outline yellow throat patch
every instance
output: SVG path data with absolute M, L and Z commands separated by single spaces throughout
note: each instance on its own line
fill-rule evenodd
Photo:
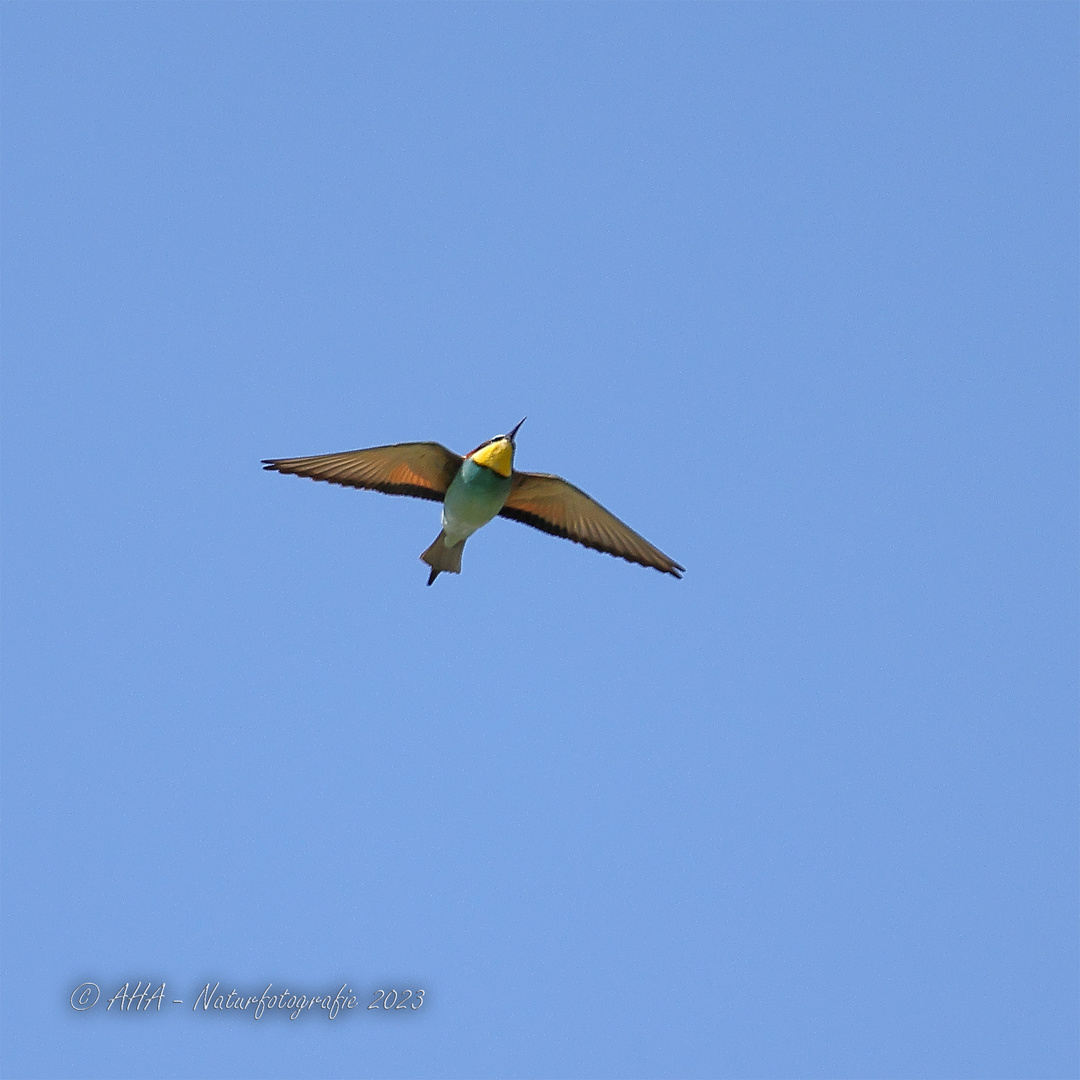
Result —
M 481 447 L 471 455 L 472 460 L 491 469 L 503 477 L 511 477 L 514 450 L 512 442 L 505 438 L 500 438 Z

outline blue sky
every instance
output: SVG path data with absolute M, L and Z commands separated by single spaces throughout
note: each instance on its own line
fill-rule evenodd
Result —
M 4 1075 L 12 1077 L 1051 1078 L 1077 1076 L 1077 376 L 1077 7 L 1068 4 L 688 5 L 87 4 L 7 4 L 3 10 Z M 438 507 L 263 473 L 258 460 L 433 438 L 463 453 L 524 416 L 517 465 L 567 476 L 688 568 L 682 582 L 499 520 L 469 542 L 462 575 L 427 588 L 419 554 L 438 532 Z M 423 1009 L 284 1019 L 191 1010 L 206 980 L 257 995 L 269 981 L 297 992 L 424 988 Z M 127 980 L 163 982 L 185 1005 L 121 1016 L 103 1003 Z M 77 1014 L 67 998 L 84 979 L 101 984 L 103 1002 Z

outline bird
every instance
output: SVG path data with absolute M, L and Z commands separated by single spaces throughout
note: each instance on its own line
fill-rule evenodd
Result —
M 555 475 L 517 471 L 513 467 L 517 433 L 525 421 L 525 417 L 506 434 L 491 438 L 463 457 L 435 442 L 403 443 L 308 457 L 263 460 L 264 469 L 352 487 L 442 502 L 442 531 L 419 558 L 430 567 L 429 587 L 442 572 L 460 574 L 463 548 L 468 537 L 495 517 L 504 517 L 680 579 L 685 568 L 663 553 L 576 486 Z

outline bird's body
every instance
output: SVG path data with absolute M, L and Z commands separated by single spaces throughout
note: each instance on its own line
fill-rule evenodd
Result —
M 408 443 L 306 458 L 265 460 L 265 468 L 335 483 L 443 502 L 441 533 L 421 557 L 431 568 L 429 586 L 441 572 L 460 573 L 462 549 L 468 537 L 499 514 L 542 530 L 681 578 L 683 568 L 658 550 L 584 493 L 558 476 L 513 471 L 514 438 L 523 420 L 508 434 L 491 439 L 463 458 L 437 443 Z
M 466 458 L 448 488 L 444 498 L 442 516 L 442 531 L 434 544 L 420 557 L 432 567 L 429 584 L 443 571 L 460 572 L 461 553 L 466 539 L 496 516 L 505 504 L 511 489 L 511 478 L 500 474 L 490 467 L 476 462 L 473 458 Z
M 466 459 L 448 489 L 444 500 L 442 517 L 443 529 L 454 543 L 465 539 L 496 516 L 505 504 L 511 489 L 511 479 L 500 475 L 490 468 L 478 464 L 471 459 Z

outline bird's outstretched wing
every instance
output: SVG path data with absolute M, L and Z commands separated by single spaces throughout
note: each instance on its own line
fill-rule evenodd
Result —
M 681 578 L 684 568 L 651 544 L 582 491 L 556 475 L 515 472 L 512 476 L 511 492 L 499 515 L 530 525 L 540 530 Z
M 266 469 L 352 487 L 374 490 L 394 495 L 406 495 L 440 502 L 464 459 L 436 442 L 420 442 L 399 444 L 310 457 L 267 460 L 263 462 Z

